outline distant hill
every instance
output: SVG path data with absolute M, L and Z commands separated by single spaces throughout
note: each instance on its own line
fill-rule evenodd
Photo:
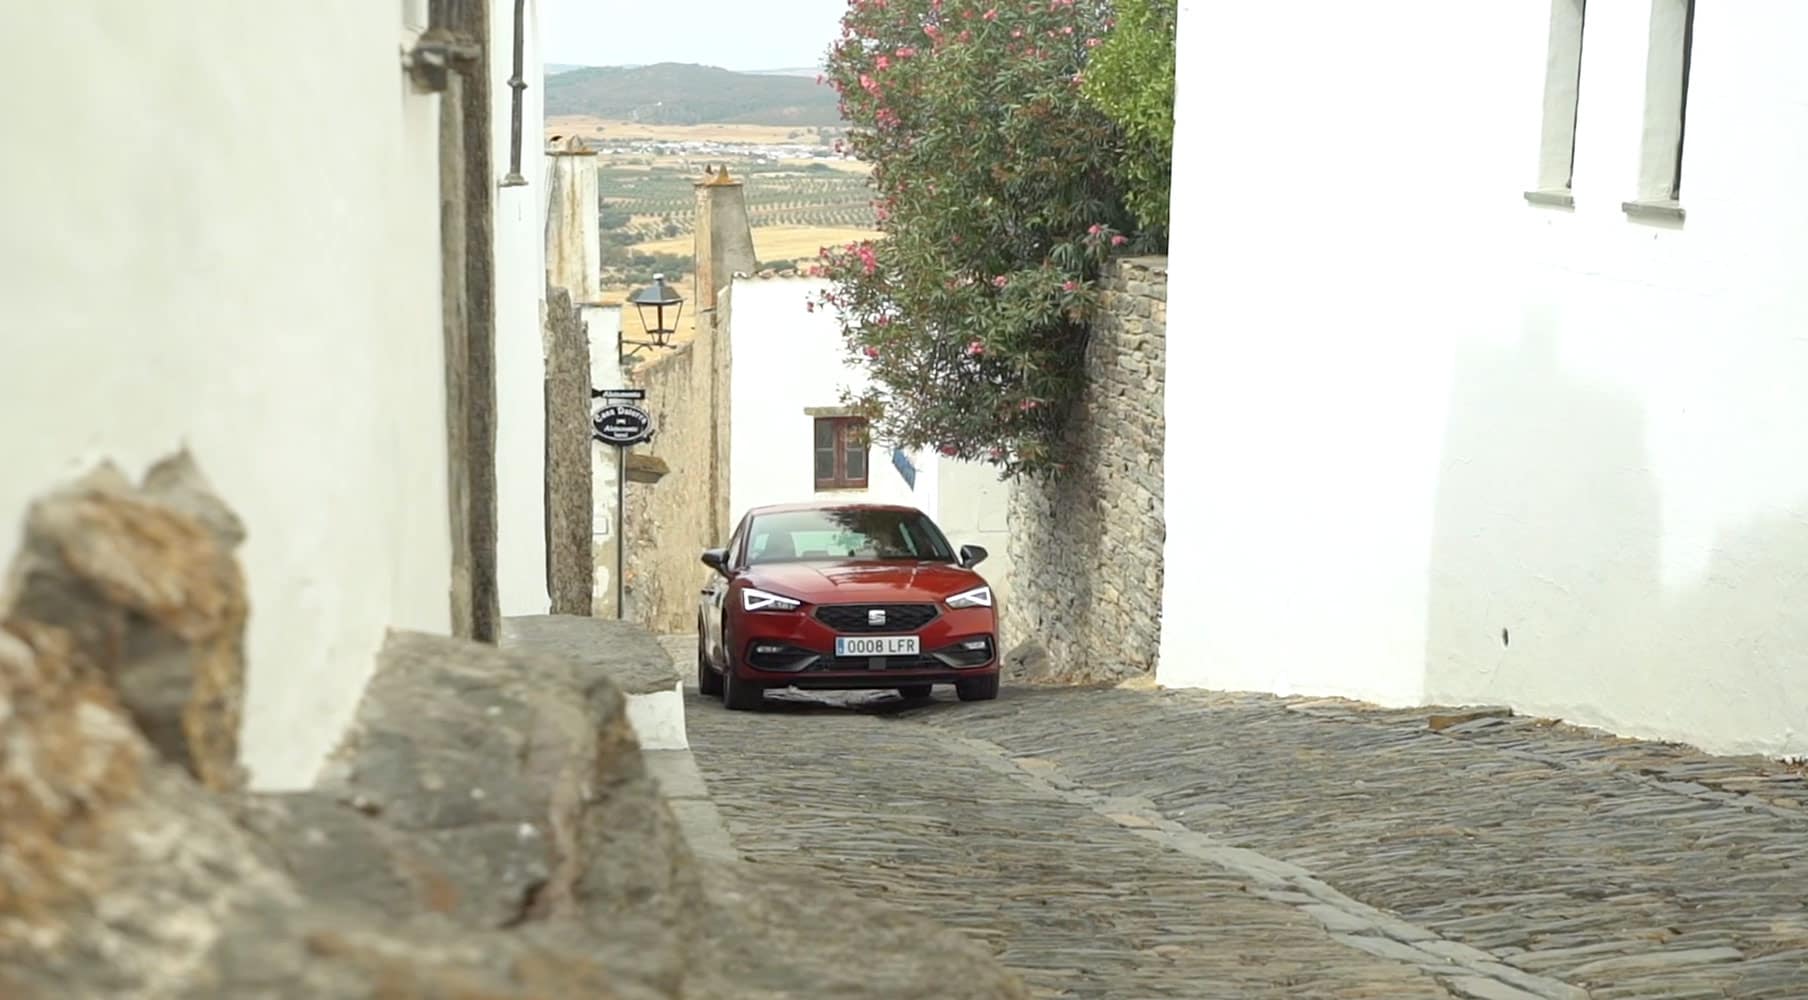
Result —
M 812 77 L 785 74 L 741 73 L 700 65 L 665 63 L 636 67 L 598 67 L 575 69 L 546 76 L 545 85 L 546 114 L 568 114 L 669 125 L 740 124 L 818 126 L 841 126 L 837 95 L 832 88 L 817 85 Z
M 558 64 L 554 63 L 545 65 L 545 72 L 548 76 L 560 74 L 574 70 L 588 68 L 590 68 L 579 64 Z

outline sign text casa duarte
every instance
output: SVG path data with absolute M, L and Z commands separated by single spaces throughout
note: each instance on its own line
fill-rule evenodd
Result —
M 644 442 L 651 437 L 653 429 L 651 416 L 641 407 L 625 403 L 606 405 L 593 416 L 593 426 L 595 437 L 601 441 L 619 448 L 625 448 Z

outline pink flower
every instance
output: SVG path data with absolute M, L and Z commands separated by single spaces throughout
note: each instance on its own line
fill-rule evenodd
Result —
M 1114 235 L 1111 240 L 1111 244 L 1114 246 L 1121 246 L 1127 243 L 1127 238 L 1122 235 Z
M 1088 48 L 1096 48 L 1102 44 L 1102 40 L 1095 37 L 1089 37 L 1085 43 Z
M 864 349 L 865 356 L 870 359 L 876 359 L 880 356 L 878 351 L 875 347 L 869 346 Z
M 952 445 L 943 445 L 939 450 L 942 455 L 952 457 L 958 455 L 958 448 Z
M 876 60 L 876 68 L 881 71 L 887 70 L 890 65 L 890 57 L 883 55 L 879 55 Z
M 1019 409 L 1026 412 L 1036 408 L 1040 405 L 1036 399 L 1025 399 L 1019 405 Z
M 1006 287 L 1008 283 L 1007 277 L 1003 275 L 1000 275 L 995 277 L 992 281 L 993 286 L 996 288 L 1002 289 Z
M 999 13 L 995 7 L 986 11 L 982 16 L 983 19 L 987 21 L 996 21 Z
M 985 348 L 982 342 L 976 340 L 969 343 L 966 350 L 966 354 L 970 357 L 977 357 L 982 356 L 985 352 Z
M 906 46 L 898 49 L 895 53 L 899 59 L 908 59 L 913 57 L 918 53 L 914 47 Z
M 1069 280 L 1064 283 L 1062 287 L 1064 292 L 1072 293 L 1078 291 L 1078 285 L 1076 281 Z

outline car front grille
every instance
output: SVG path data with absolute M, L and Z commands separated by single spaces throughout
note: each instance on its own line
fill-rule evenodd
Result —
M 815 612 L 815 617 L 824 624 L 842 634 L 881 633 L 905 633 L 917 630 L 933 621 L 940 613 L 934 604 L 844 604 L 819 606 Z M 871 612 L 883 612 L 884 620 L 882 624 L 872 623 Z
M 927 655 L 915 656 L 873 657 L 854 656 L 846 657 L 824 657 L 817 660 L 808 667 L 806 672 L 837 672 L 870 671 L 877 673 L 896 671 L 946 669 L 948 665 L 935 657 Z M 875 669 L 874 663 L 881 664 Z

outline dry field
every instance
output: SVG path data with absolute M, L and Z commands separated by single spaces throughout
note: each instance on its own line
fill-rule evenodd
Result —
M 870 230 L 851 228 L 792 226 L 772 226 L 753 229 L 756 257 L 762 261 L 815 259 L 821 247 L 844 245 L 848 242 L 876 238 L 878 234 Z M 689 254 L 693 247 L 693 236 L 684 236 L 632 245 L 632 249 L 649 253 Z
M 791 135 L 804 130 L 800 127 L 738 124 L 654 125 L 632 122 L 607 120 L 591 116 L 568 116 L 548 117 L 546 127 L 548 137 L 577 135 L 583 138 L 603 138 L 622 141 L 687 142 L 736 142 L 756 144 L 772 144 L 793 141 Z

